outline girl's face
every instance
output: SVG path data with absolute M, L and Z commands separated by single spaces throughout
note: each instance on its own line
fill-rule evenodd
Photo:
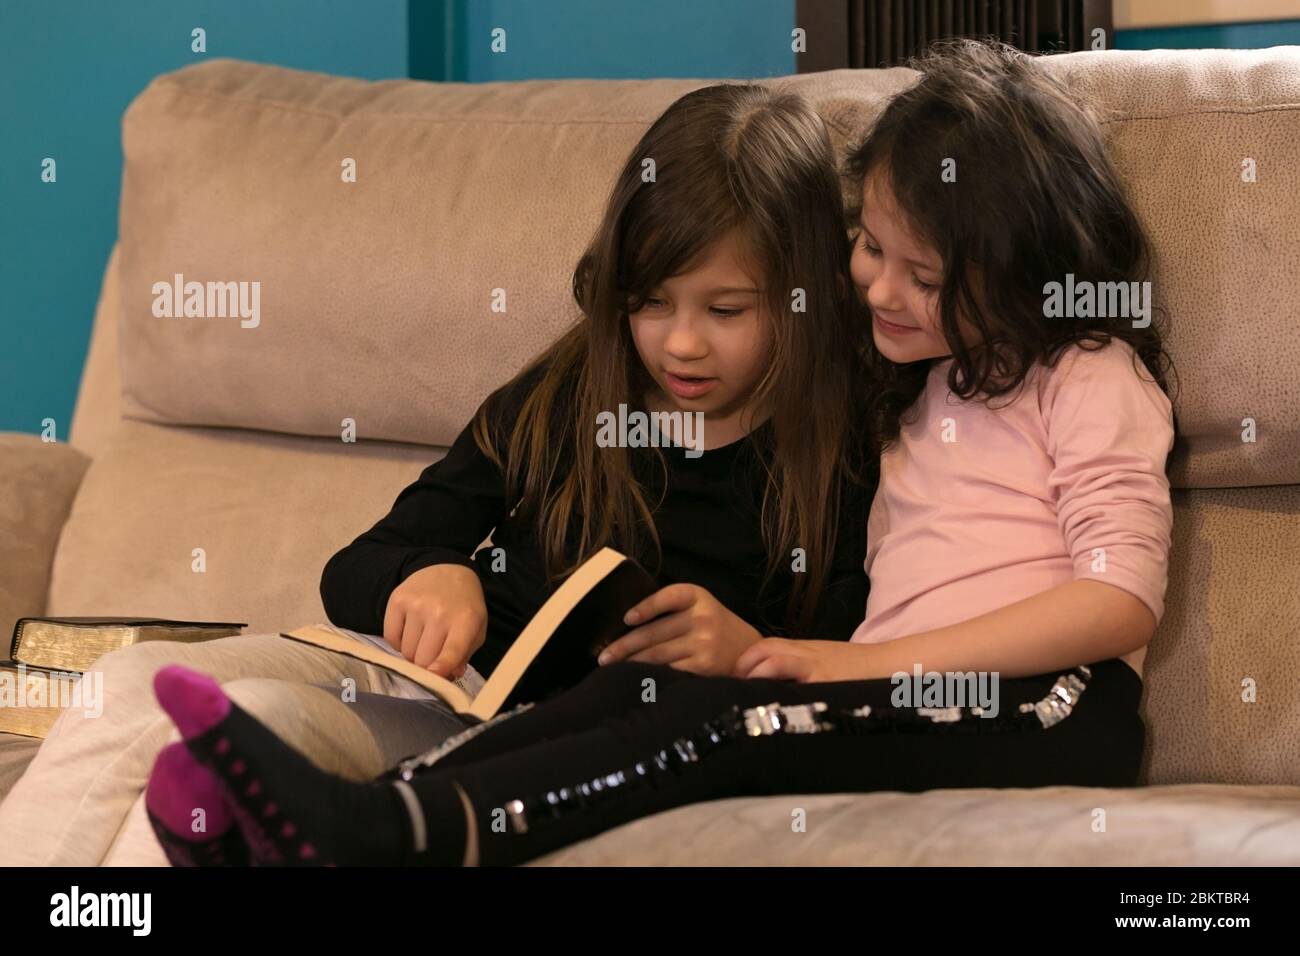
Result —
M 629 314 L 631 334 L 641 361 L 657 385 L 660 394 L 647 397 L 652 410 L 703 412 L 706 424 L 705 447 L 715 447 L 738 439 L 759 423 L 756 410 L 747 407 L 751 394 L 764 371 L 769 348 L 769 329 L 762 313 L 762 290 L 759 283 L 742 267 L 737 237 L 733 231 L 713 245 L 695 270 L 664 280 L 641 310 Z
M 881 181 L 881 177 L 872 175 L 865 179 L 863 194 L 861 234 L 854 246 L 850 266 L 851 275 L 861 297 L 871 310 L 873 340 L 878 351 L 893 363 L 906 363 L 951 355 L 939 322 L 938 293 L 943 274 L 941 257 L 931 248 L 916 241 L 910 234 L 887 187 Z

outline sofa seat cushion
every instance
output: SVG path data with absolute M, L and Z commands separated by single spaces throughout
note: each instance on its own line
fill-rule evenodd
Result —
M 759 866 L 811 865 L 936 866 L 1130 866 L 1300 865 L 1300 787 L 1198 784 L 1123 789 L 1053 787 L 1030 789 L 951 789 L 914 793 L 890 792 L 738 798 L 691 805 L 639 820 L 540 858 L 532 865 Z M 796 832 L 792 825 L 796 809 L 805 810 L 806 832 Z M 1104 812 L 1105 833 L 1093 828 Z

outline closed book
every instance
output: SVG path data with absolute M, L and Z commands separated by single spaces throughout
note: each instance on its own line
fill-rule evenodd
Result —
M 193 642 L 238 635 L 247 624 L 231 622 L 202 622 L 147 618 L 97 617 L 22 617 L 15 625 L 9 656 L 15 661 L 54 670 L 86 671 L 100 657 L 109 652 L 145 641 L 160 640 Z
M 86 676 L 75 672 L 53 670 L 10 660 L 0 662 L 0 732 L 39 738 L 44 738 L 58 717 L 69 707 L 80 708 L 92 717 L 102 713 L 103 674 Z

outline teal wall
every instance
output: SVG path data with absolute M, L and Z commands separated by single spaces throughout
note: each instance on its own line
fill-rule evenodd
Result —
M 445 49 L 445 78 L 472 82 L 540 78 L 605 77 L 754 77 L 792 74 L 796 70 L 790 35 L 794 25 L 794 0 L 546 0 L 449 0 L 441 35 L 455 38 Z M 493 52 L 492 35 L 495 28 L 505 30 L 505 51 Z
M 1300 20 L 1155 28 L 1117 31 L 1115 47 L 1119 49 L 1178 49 L 1233 48 L 1248 49 L 1282 45 L 1300 45 Z

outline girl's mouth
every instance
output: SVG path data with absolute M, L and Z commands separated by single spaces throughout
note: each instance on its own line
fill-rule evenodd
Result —
M 909 326 L 904 326 L 889 322 L 884 319 L 877 313 L 873 312 L 873 316 L 878 326 L 886 333 L 892 335 L 903 335 L 920 331 L 919 327 Z
M 670 391 L 679 398 L 690 399 L 699 398 L 714 388 L 718 382 L 717 378 L 694 377 L 684 377 L 665 371 L 665 380 Z

